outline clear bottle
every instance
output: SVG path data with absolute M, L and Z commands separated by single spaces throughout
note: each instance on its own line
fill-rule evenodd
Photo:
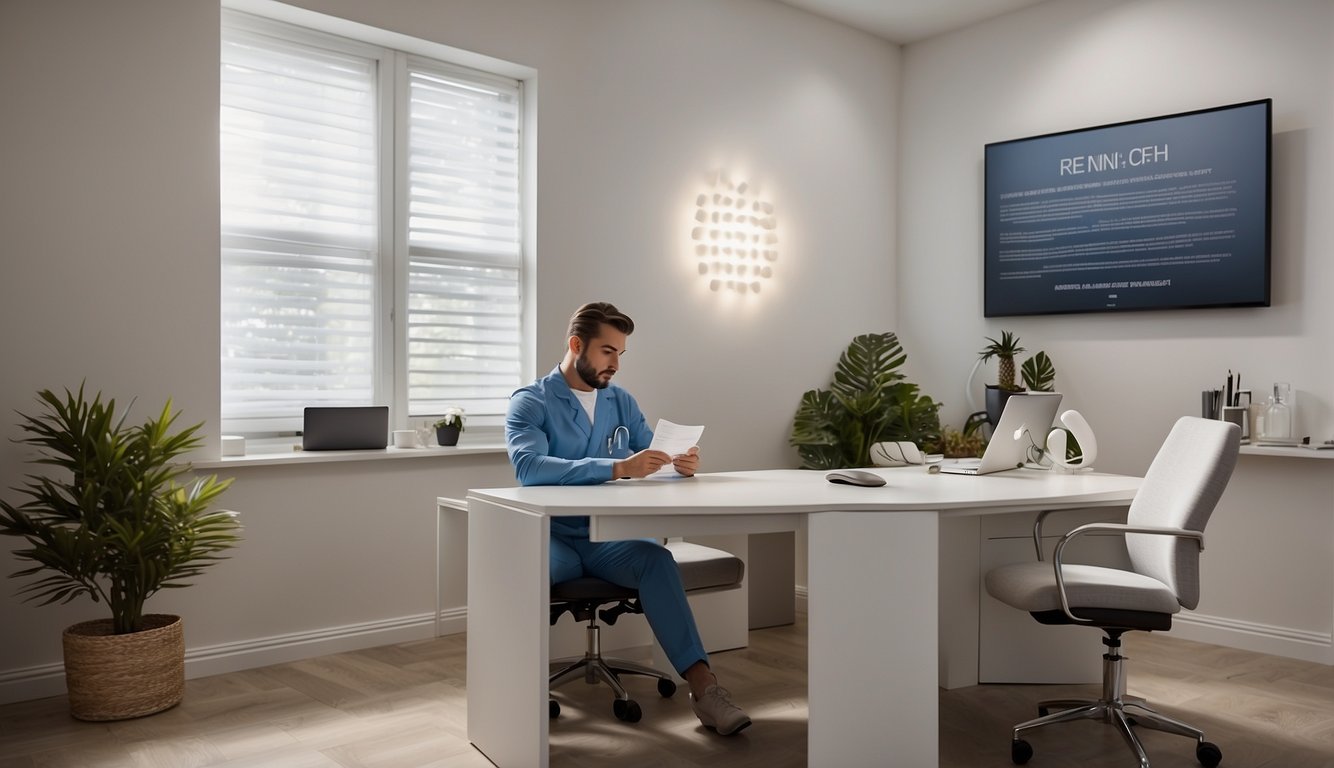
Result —
M 1290 390 L 1288 383 L 1274 383 L 1272 400 L 1265 412 L 1263 423 L 1263 437 L 1271 439 L 1287 439 L 1292 437 L 1292 418 L 1291 409 L 1288 403 Z

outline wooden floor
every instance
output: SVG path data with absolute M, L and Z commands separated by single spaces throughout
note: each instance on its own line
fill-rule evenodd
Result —
M 455 636 L 341 654 L 189 681 L 184 702 L 174 709 L 143 719 L 103 724 L 71 720 L 63 697 L 0 706 L 0 768 L 188 768 L 199 766 L 465 768 L 491 765 L 465 741 L 465 639 Z M 637 726 L 614 720 L 607 691 L 575 683 L 557 692 L 564 711 L 551 727 L 552 765 L 579 767 L 804 766 L 806 745 L 806 634 L 803 616 L 796 626 L 751 632 L 751 647 L 713 656 L 714 666 L 756 723 L 741 735 L 724 740 L 698 726 L 683 690 L 671 699 L 660 699 L 651 682 L 632 682 L 631 689 L 645 714 Z M 1126 636 L 1131 689 L 1167 713 L 1202 728 L 1222 749 L 1226 768 L 1334 768 L 1334 668 L 1189 642 L 1163 634 Z M 1032 715 L 1038 699 L 1096 693 L 1096 686 L 1066 687 L 989 685 L 939 693 L 941 765 L 950 768 L 1009 767 L 1009 726 Z M 1087 720 L 1033 734 L 1033 768 L 1131 768 L 1135 761 L 1111 727 Z M 1155 768 L 1195 767 L 1193 744 L 1187 739 L 1150 732 L 1144 738 Z

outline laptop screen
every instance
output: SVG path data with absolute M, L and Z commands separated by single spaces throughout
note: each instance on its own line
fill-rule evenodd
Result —
M 1034 444 L 1042 446 L 1051 427 L 1063 396 L 1058 393 L 1028 393 L 1021 395 L 1013 395 L 1007 399 L 1002 415 L 982 458 L 980 473 L 1013 468 L 1023 464 L 1027 457 L 1027 449 Z
M 388 406 L 355 406 L 341 407 L 305 407 L 303 420 L 302 449 L 308 451 L 382 449 L 386 448 L 388 439 Z
M 949 473 L 984 474 L 1013 469 L 1023 465 L 1028 457 L 1028 448 L 1033 445 L 1042 446 L 1051 427 L 1063 395 L 1057 393 L 1041 393 L 1033 392 L 1013 395 L 1006 400 L 1004 410 L 980 461 L 969 466 L 961 465 L 957 468 L 942 466 L 941 471 Z

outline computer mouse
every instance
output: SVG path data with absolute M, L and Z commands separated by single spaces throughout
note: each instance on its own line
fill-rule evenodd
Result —
M 885 479 L 879 475 L 866 471 L 851 469 L 846 469 L 828 472 L 824 478 L 831 483 L 872 487 L 886 485 Z

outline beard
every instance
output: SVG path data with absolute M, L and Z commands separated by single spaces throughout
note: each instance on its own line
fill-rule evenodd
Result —
M 599 374 L 593 366 L 589 363 L 585 354 L 581 354 L 575 361 L 575 368 L 576 372 L 582 381 L 594 389 L 604 389 L 609 385 L 611 377 L 611 372 L 605 371 L 606 378 L 600 378 Z

